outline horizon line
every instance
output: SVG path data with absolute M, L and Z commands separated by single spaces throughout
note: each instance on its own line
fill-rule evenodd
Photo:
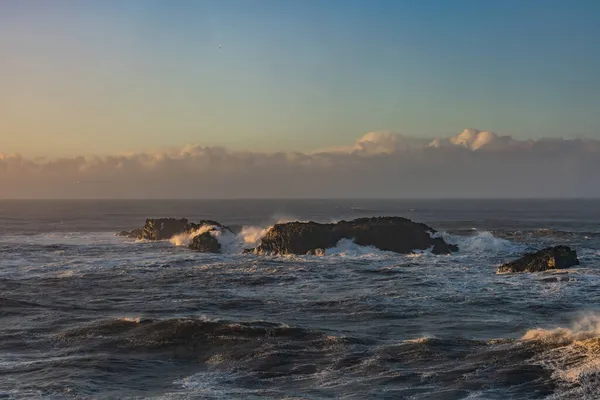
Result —
M 329 197 L 309 197 L 305 198 L 301 197 L 291 198 L 282 197 L 260 198 L 239 198 L 235 197 L 225 198 L 0 198 L 0 202 L 13 201 L 153 201 L 157 202 L 162 201 L 262 201 L 471 201 L 476 200 L 499 201 L 553 201 L 576 200 L 596 200 L 600 201 L 600 196 L 580 197 L 570 197 L 567 196 L 563 197 L 345 197 L 341 198 Z

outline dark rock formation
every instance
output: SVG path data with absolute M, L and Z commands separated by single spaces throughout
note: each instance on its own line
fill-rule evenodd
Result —
M 221 246 L 217 239 L 208 231 L 194 237 L 189 245 L 190 249 L 201 252 L 215 253 L 219 253 L 221 250 Z
M 580 264 L 576 252 L 567 246 L 553 246 L 534 253 L 527 253 L 517 260 L 504 264 L 498 268 L 497 273 L 532 272 L 539 272 L 551 269 L 560 269 L 575 266 Z
M 134 239 L 138 239 L 141 235 L 142 233 L 142 229 L 138 228 L 130 231 L 122 231 L 116 234 L 118 236 L 126 237 Z
M 208 226 L 213 227 L 209 230 L 217 230 L 232 232 L 229 228 L 215 221 L 209 220 L 202 220 L 197 223 L 191 223 L 186 219 L 162 218 L 158 219 L 147 219 L 143 228 L 117 233 L 117 235 L 136 239 L 151 240 L 167 240 L 172 238 L 173 236 L 185 233 L 191 233 L 198 230 L 204 226 Z M 191 249 L 203 252 L 219 252 L 221 247 L 217 239 L 208 232 L 205 232 L 193 238 L 189 246 Z
M 457 246 L 446 243 L 442 238 L 432 236 L 436 231 L 432 228 L 424 224 L 416 223 L 406 218 L 394 217 L 380 217 L 378 218 L 361 218 L 350 221 L 343 221 L 333 224 L 323 224 L 312 222 L 293 222 L 276 225 L 269 230 L 257 248 L 247 250 L 247 252 L 274 254 L 322 254 L 323 249 L 334 247 L 340 239 L 351 239 L 357 244 L 363 246 L 373 246 L 381 250 L 407 254 L 417 250 L 431 249 L 434 254 L 447 254 L 458 250 Z
M 223 225 L 220 223 L 216 221 L 210 220 L 201 220 L 197 223 L 189 223 L 188 226 L 187 231 L 190 232 L 196 230 L 197 230 L 203 226 L 212 226 L 217 228 L 221 230 L 222 231 L 227 231 L 232 232 L 232 230 L 227 226 Z
M 138 239 L 153 240 L 167 240 L 176 235 L 187 232 L 190 227 L 187 219 L 162 218 L 160 219 L 147 219 L 143 228 L 142 229 Z

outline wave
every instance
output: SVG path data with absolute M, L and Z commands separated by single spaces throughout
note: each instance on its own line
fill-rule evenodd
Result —
M 560 327 L 552 329 L 533 329 L 526 332 L 521 341 L 527 343 L 533 343 L 541 348 L 538 354 L 532 360 L 552 372 L 552 378 L 558 382 L 559 389 L 553 398 L 564 399 L 597 398 L 588 396 L 600 394 L 600 314 L 588 314 L 583 316 L 569 328 Z
M 498 254 L 511 253 L 520 253 L 527 249 L 526 245 L 516 243 L 494 236 L 492 232 L 486 231 L 474 231 L 474 234 L 470 235 L 456 235 L 445 232 L 439 232 L 433 235 L 435 237 L 441 237 L 448 243 L 457 245 L 459 248 L 459 254 L 467 252 L 470 253 L 487 253 L 485 254 L 493 253 Z
M 380 256 L 397 255 L 396 253 L 385 251 L 372 246 L 361 246 L 356 244 L 353 240 L 347 239 L 341 239 L 336 245 L 336 246 L 328 249 L 322 254 L 317 255 L 322 255 L 342 257 L 350 257 L 373 256 Z
M 535 230 L 527 233 L 533 237 L 550 237 L 561 238 L 580 237 L 587 238 L 596 237 L 600 236 L 600 232 L 582 231 L 568 231 L 550 228 L 540 228 Z
M 307 349 L 319 349 L 324 352 L 343 339 L 332 337 L 324 332 L 300 327 L 291 327 L 285 324 L 262 321 L 245 322 L 214 319 L 202 316 L 196 317 L 161 319 L 151 319 L 126 317 L 101 321 L 65 331 L 56 336 L 56 341 L 70 347 L 74 345 L 103 352 L 163 353 L 166 357 L 210 364 L 217 360 L 224 362 L 245 363 L 247 368 L 255 370 L 257 359 L 263 358 L 263 363 L 272 362 L 269 368 L 277 368 L 283 359 L 303 357 Z M 278 349 L 278 360 L 272 360 L 267 353 L 275 351 L 272 349 Z
M 520 252 L 524 250 L 524 246 L 516 244 L 507 240 L 496 237 L 490 232 L 486 231 L 479 232 L 474 236 L 470 236 L 462 237 L 457 240 L 457 244 L 460 250 L 477 253 L 487 253 L 491 252 L 496 253 L 509 253 Z
M 241 254 L 245 249 L 255 247 L 259 245 L 261 240 L 274 225 L 273 223 L 265 226 L 243 226 L 236 232 L 224 230 L 220 227 L 212 225 L 204 225 L 193 231 L 175 235 L 169 239 L 169 242 L 176 246 L 188 246 L 191 242 L 193 238 L 206 232 L 210 232 L 212 236 L 216 238 L 221 245 L 223 252 L 227 254 Z M 288 218 L 280 218 L 274 223 L 277 224 L 289 222 L 295 220 Z
M 218 227 L 211 225 L 203 225 L 197 229 L 190 232 L 186 232 L 172 236 L 169 241 L 176 246 L 187 246 L 192 242 L 193 238 L 206 232 L 214 231 L 219 229 Z
M 501 237 L 522 242 L 527 241 L 550 242 L 559 240 L 565 242 L 589 241 L 600 237 L 600 232 L 588 231 L 576 231 L 562 230 L 551 228 L 536 228 L 538 229 L 524 230 L 494 230 L 493 233 Z
M 239 373 L 246 379 L 250 376 L 258 382 L 269 382 L 272 378 L 299 379 L 314 383 L 325 382 L 329 385 L 345 385 L 349 376 L 359 377 L 372 385 L 378 382 L 405 385 L 406 389 L 425 383 L 431 387 L 452 387 L 464 394 L 479 392 L 483 398 L 497 398 L 486 394 L 491 380 L 495 387 L 507 388 L 517 398 L 528 398 L 533 393 L 548 395 L 554 398 L 587 398 L 581 394 L 598 393 L 600 386 L 592 383 L 600 374 L 600 316 L 588 315 L 576 322 L 571 328 L 535 329 L 528 331 L 519 339 L 504 339 L 478 340 L 459 337 L 440 337 L 427 335 L 393 342 L 373 339 L 333 336 L 331 332 L 267 321 L 236 321 L 210 318 L 205 316 L 184 318 L 148 319 L 137 317 L 126 317 L 100 321 L 65 331 L 57 336 L 58 344 L 62 343 L 92 352 L 142 353 L 154 358 L 162 356 L 205 366 L 207 372 L 220 374 Z M 202 372 L 190 379 L 189 385 L 204 376 Z M 219 386 L 227 391 L 225 384 Z M 437 361 L 431 365 L 432 357 Z
M 260 242 L 262 237 L 264 237 L 269 230 L 274 226 L 273 225 L 266 227 L 243 226 L 239 234 L 243 243 L 249 246 L 257 246 Z
M 195 236 L 209 231 L 218 240 L 221 245 L 224 254 L 242 254 L 244 249 L 256 247 L 273 225 L 259 226 L 244 226 L 236 233 L 222 230 L 219 226 L 205 225 L 192 232 L 175 235 L 168 241 L 176 246 L 187 246 Z M 520 253 L 527 250 L 527 246 L 494 236 L 490 231 L 475 231 L 475 235 L 458 235 L 445 232 L 438 232 L 432 236 L 443 238 L 446 242 L 457 245 L 459 249 L 458 255 L 473 254 L 507 254 Z M 370 256 L 388 256 L 396 253 L 380 250 L 372 246 L 359 246 L 349 239 L 342 239 L 335 246 L 317 254 L 318 255 L 353 257 Z M 416 256 L 428 251 L 415 251 Z M 285 223 L 289 220 L 280 220 L 276 223 Z

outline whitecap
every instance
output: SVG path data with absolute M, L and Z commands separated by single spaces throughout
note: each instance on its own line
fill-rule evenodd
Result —
M 527 246 L 522 244 L 518 244 L 505 239 L 499 238 L 495 236 L 489 231 L 475 231 L 477 234 L 467 236 L 453 235 L 446 232 L 439 232 L 433 235 L 435 237 L 441 237 L 448 243 L 458 245 L 460 253 L 474 253 L 478 254 L 487 253 L 485 254 L 493 253 L 497 254 L 508 253 L 519 253 L 526 250 Z
M 531 342 L 543 345 L 543 350 L 534 357 L 534 362 L 552 371 L 552 377 L 558 382 L 559 390 L 550 398 L 559 399 L 577 399 L 594 398 L 600 390 L 600 314 L 586 314 L 572 324 L 569 328 L 559 327 L 552 329 L 545 329 L 539 328 L 528 330 L 522 338 L 523 343 Z

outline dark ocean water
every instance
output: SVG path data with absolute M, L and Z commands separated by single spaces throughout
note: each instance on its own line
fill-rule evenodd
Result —
M 529 201 L 414 201 L 330 201 L 250 201 L 0 201 L 0 398 L 312 399 L 600 399 L 600 200 Z M 329 221 L 379 215 L 398 215 L 431 225 L 460 247 L 459 254 L 438 256 L 426 253 L 404 256 L 342 242 L 324 256 L 270 257 L 240 254 L 276 220 L 304 220 Z M 224 255 L 197 254 L 171 242 L 143 243 L 113 236 L 118 231 L 142 226 L 146 218 L 167 216 L 214 220 L 244 228 L 238 237 L 223 238 Z M 576 248 L 582 266 L 556 273 L 495 275 L 497 265 L 530 250 L 563 243 Z

